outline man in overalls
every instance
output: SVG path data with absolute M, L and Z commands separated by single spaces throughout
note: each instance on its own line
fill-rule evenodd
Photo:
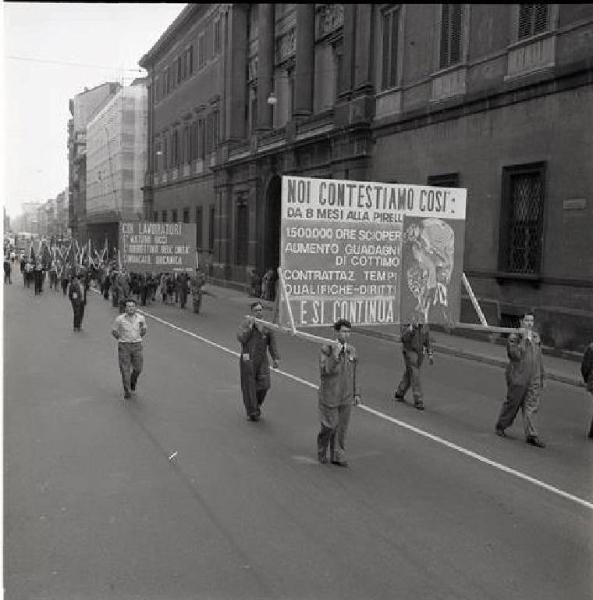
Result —
M 522 411 L 524 430 L 527 444 L 542 448 L 546 445 L 539 439 L 534 422 L 534 417 L 539 407 L 544 378 L 544 372 L 540 336 L 533 330 L 534 324 L 534 315 L 526 312 L 521 323 L 523 329 L 518 333 L 510 333 L 507 344 L 507 353 L 509 360 L 506 371 L 507 397 L 502 406 L 495 428 L 496 434 L 503 437 L 507 428 L 511 426 L 520 407 Z
M 255 318 L 262 319 L 263 305 L 259 302 L 251 303 L 251 315 L 243 321 L 236 336 L 241 345 L 240 368 L 241 388 L 245 407 L 248 419 L 252 421 L 258 421 L 261 415 L 261 408 L 267 392 L 271 385 L 268 357 L 268 351 L 273 361 L 272 368 L 277 368 L 280 359 L 273 330 L 260 323 L 255 323 Z

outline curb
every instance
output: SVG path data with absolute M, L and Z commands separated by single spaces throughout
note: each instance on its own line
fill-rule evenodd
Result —
M 499 358 L 462 350 L 438 343 L 434 343 L 433 348 L 440 353 L 483 363 L 502 368 L 506 368 L 507 361 Z M 584 384 L 579 378 L 547 371 L 545 377 L 547 379 L 578 387 L 585 388 Z M 353 328 L 356 332 L 369 337 L 374 337 L 398 343 L 400 342 L 399 336 L 384 333 L 372 330 L 359 328 Z

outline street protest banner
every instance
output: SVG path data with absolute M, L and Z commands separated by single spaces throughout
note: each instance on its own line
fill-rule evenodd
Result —
M 467 194 L 465 189 L 282 176 L 281 265 L 288 299 L 296 327 L 330 325 L 341 317 L 357 325 L 378 325 L 409 322 L 416 317 L 420 322 L 448 324 L 459 321 Z M 279 316 L 281 325 L 289 326 L 290 320 L 285 302 L 281 301 Z
M 137 222 L 120 222 L 119 239 L 120 258 L 122 265 L 130 272 L 194 272 L 196 265 L 196 223 L 165 223 L 141 221 Z

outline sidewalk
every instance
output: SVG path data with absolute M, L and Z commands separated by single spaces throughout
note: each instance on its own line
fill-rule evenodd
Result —
M 481 362 L 503 368 L 507 366 L 506 346 L 492 342 L 478 340 L 431 330 L 431 336 L 435 352 Z M 544 365 L 547 379 L 552 380 L 579 387 L 584 387 L 580 373 L 580 362 L 547 354 L 544 349 Z M 378 327 L 354 327 L 355 331 L 367 336 L 390 340 L 399 343 L 400 339 L 398 325 L 389 325 Z M 247 305 L 257 299 L 249 297 L 246 293 L 230 288 L 207 284 L 207 288 L 216 296 Z M 268 301 L 261 302 L 268 309 L 273 309 L 273 303 Z

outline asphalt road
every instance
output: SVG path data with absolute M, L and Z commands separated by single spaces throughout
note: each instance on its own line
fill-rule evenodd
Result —
M 4 568 L 6 600 L 136 599 L 140 600 L 223 599 L 396 599 L 459 600 L 492 599 L 583 600 L 593 596 L 593 445 L 585 436 L 591 408 L 584 391 L 555 382 L 547 385 L 538 424 L 549 447 L 540 450 L 524 444 L 520 417 L 506 440 L 493 435 L 493 424 L 504 395 L 504 378 L 499 368 L 447 356 L 437 356 L 435 366 L 424 369 L 425 413 L 389 400 L 403 368 L 398 345 L 362 336 L 352 338 L 360 354 L 364 406 L 354 411 L 348 442 L 350 469 L 317 464 L 315 445 L 318 424 L 316 407 L 317 349 L 312 343 L 284 336 L 279 339 L 282 358 L 259 423 L 248 422 L 241 407 L 235 330 L 250 301 L 241 296 L 205 297 L 201 315 L 157 303 L 146 310 L 165 322 L 148 317 L 144 370 L 135 400 L 123 401 L 114 341 L 109 332 L 116 311 L 98 295 L 90 295 L 82 333 L 73 333 L 71 306 L 60 293 L 46 291 L 38 298 L 19 284 L 4 287 Z

